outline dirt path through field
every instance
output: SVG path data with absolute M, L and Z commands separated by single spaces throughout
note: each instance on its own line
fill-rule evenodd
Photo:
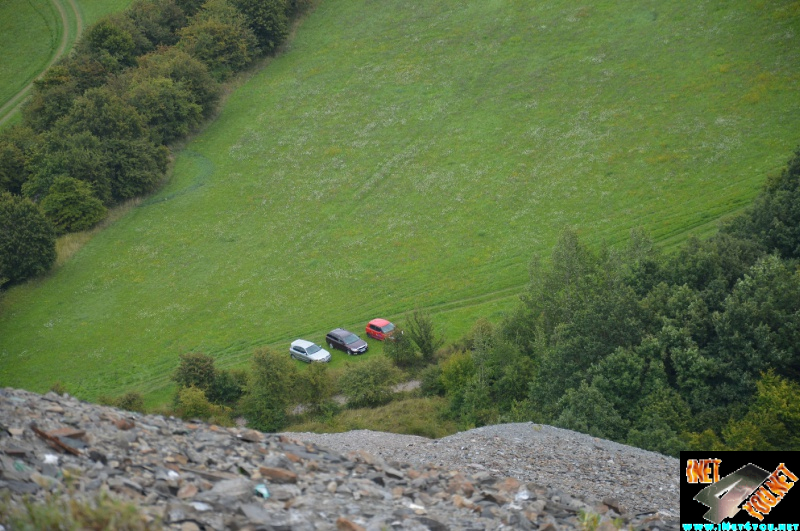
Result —
M 62 38 L 58 48 L 42 71 L 27 85 L 0 107 L 0 126 L 18 111 L 28 94 L 35 80 L 42 76 L 54 63 L 66 53 L 68 44 L 77 40 L 83 29 L 83 20 L 75 0 L 50 0 L 52 4 L 57 10 L 62 23 Z M 75 35 L 71 34 L 69 20 L 67 14 L 67 7 L 73 12 L 76 20 Z M 64 6 L 65 2 L 68 6 Z

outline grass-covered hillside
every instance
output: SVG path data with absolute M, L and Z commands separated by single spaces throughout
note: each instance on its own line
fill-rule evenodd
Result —
M 110 13 L 123 10 L 130 4 L 132 0 L 5 0 L 0 3 L 0 125 L 18 117 L 17 106 L 28 92 L 21 93 L 47 66 L 69 51 L 84 27 L 93 23 L 101 17 Z
M 184 147 L 164 188 L 102 232 L 48 278 L 8 290 L 0 304 L 0 384 L 42 391 L 58 380 L 82 399 L 138 389 L 153 403 L 168 398 L 169 376 L 182 352 L 200 351 L 215 357 L 222 368 L 243 364 L 257 345 L 285 349 L 298 336 L 320 342 L 329 329 L 342 325 L 358 332 L 370 318 L 380 316 L 402 321 L 403 312 L 426 307 L 451 339 L 464 332 L 478 316 L 496 318 L 513 305 L 526 280 L 531 255 L 550 250 L 563 226 L 575 227 L 587 243 L 617 243 L 640 225 L 665 246 L 713 229 L 716 221 L 746 205 L 770 173 L 779 171 L 800 140 L 800 2 L 598 2 L 580 7 L 569 1 L 443 0 L 436 2 L 323 0 L 301 25 L 285 53 L 244 81 L 230 96 L 216 121 Z

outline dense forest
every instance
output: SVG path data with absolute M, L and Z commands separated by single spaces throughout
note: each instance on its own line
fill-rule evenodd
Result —
M 466 424 L 480 424 L 504 420 L 535 420 L 673 455 L 684 449 L 784 450 L 798 448 L 797 432 L 800 425 L 800 224 L 800 150 L 778 177 L 771 179 L 749 210 L 724 224 L 716 235 L 706 240 L 690 239 L 673 254 L 665 255 L 643 234 L 634 232 L 625 250 L 587 249 L 574 231 L 565 231 L 549 260 L 533 260 L 529 284 L 515 313 L 499 326 L 477 326 L 464 353 L 452 356 L 436 366 L 431 389 L 448 396 L 452 412 Z
M 170 155 L 169 147 L 195 130 L 215 112 L 222 93 L 222 83 L 260 57 L 274 53 L 287 36 L 293 19 L 309 7 L 307 0 L 138 0 L 125 12 L 109 16 L 86 30 L 73 52 L 47 71 L 35 84 L 33 94 L 23 110 L 23 122 L 0 132 L 0 286 L 25 280 L 49 270 L 55 259 L 55 236 L 85 230 L 105 218 L 108 208 L 153 191 L 164 179 Z

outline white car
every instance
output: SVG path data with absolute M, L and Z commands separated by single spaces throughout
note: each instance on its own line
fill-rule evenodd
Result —
M 291 357 L 306 362 L 321 362 L 326 363 L 330 361 L 331 355 L 328 351 L 324 349 L 312 342 L 300 339 L 299 339 L 292 342 L 289 350 Z

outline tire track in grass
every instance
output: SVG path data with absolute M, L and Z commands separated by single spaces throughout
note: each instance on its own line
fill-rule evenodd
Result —
M 75 0 L 65 0 L 73 14 L 75 19 L 75 30 L 74 35 L 71 30 L 67 9 L 64 4 L 64 0 L 50 0 L 52 5 L 57 11 L 62 23 L 62 38 L 60 43 L 50 60 L 40 73 L 29 83 L 7 101 L 4 105 L 0 106 L 0 127 L 18 111 L 26 99 L 35 81 L 41 78 L 48 69 L 59 59 L 65 54 L 70 43 L 76 42 L 83 29 L 83 20 Z
M 252 355 L 252 351 L 258 347 L 269 347 L 280 352 L 283 350 L 275 345 L 289 344 L 292 340 L 302 337 L 322 337 L 329 331 L 330 327 L 325 329 L 307 330 L 288 336 L 283 335 L 276 337 L 239 341 L 233 344 L 215 351 L 204 352 L 213 357 L 218 368 L 224 369 L 241 365 Z M 522 292 L 526 284 L 508 287 L 483 294 L 423 307 L 421 309 L 429 311 L 434 315 L 441 313 L 446 313 L 516 297 Z M 153 366 L 153 376 L 143 379 L 147 384 L 136 390 L 145 394 L 157 393 L 172 384 L 171 379 L 172 372 L 178 364 L 178 354 L 173 360 L 166 359 Z M 409 312 L 398 314 L 388 315 L 391 319 L 396 321 Z M 364 323 L 369 319 L 363 318 Z M 347 329 L 355 329 L 354 326 Z

